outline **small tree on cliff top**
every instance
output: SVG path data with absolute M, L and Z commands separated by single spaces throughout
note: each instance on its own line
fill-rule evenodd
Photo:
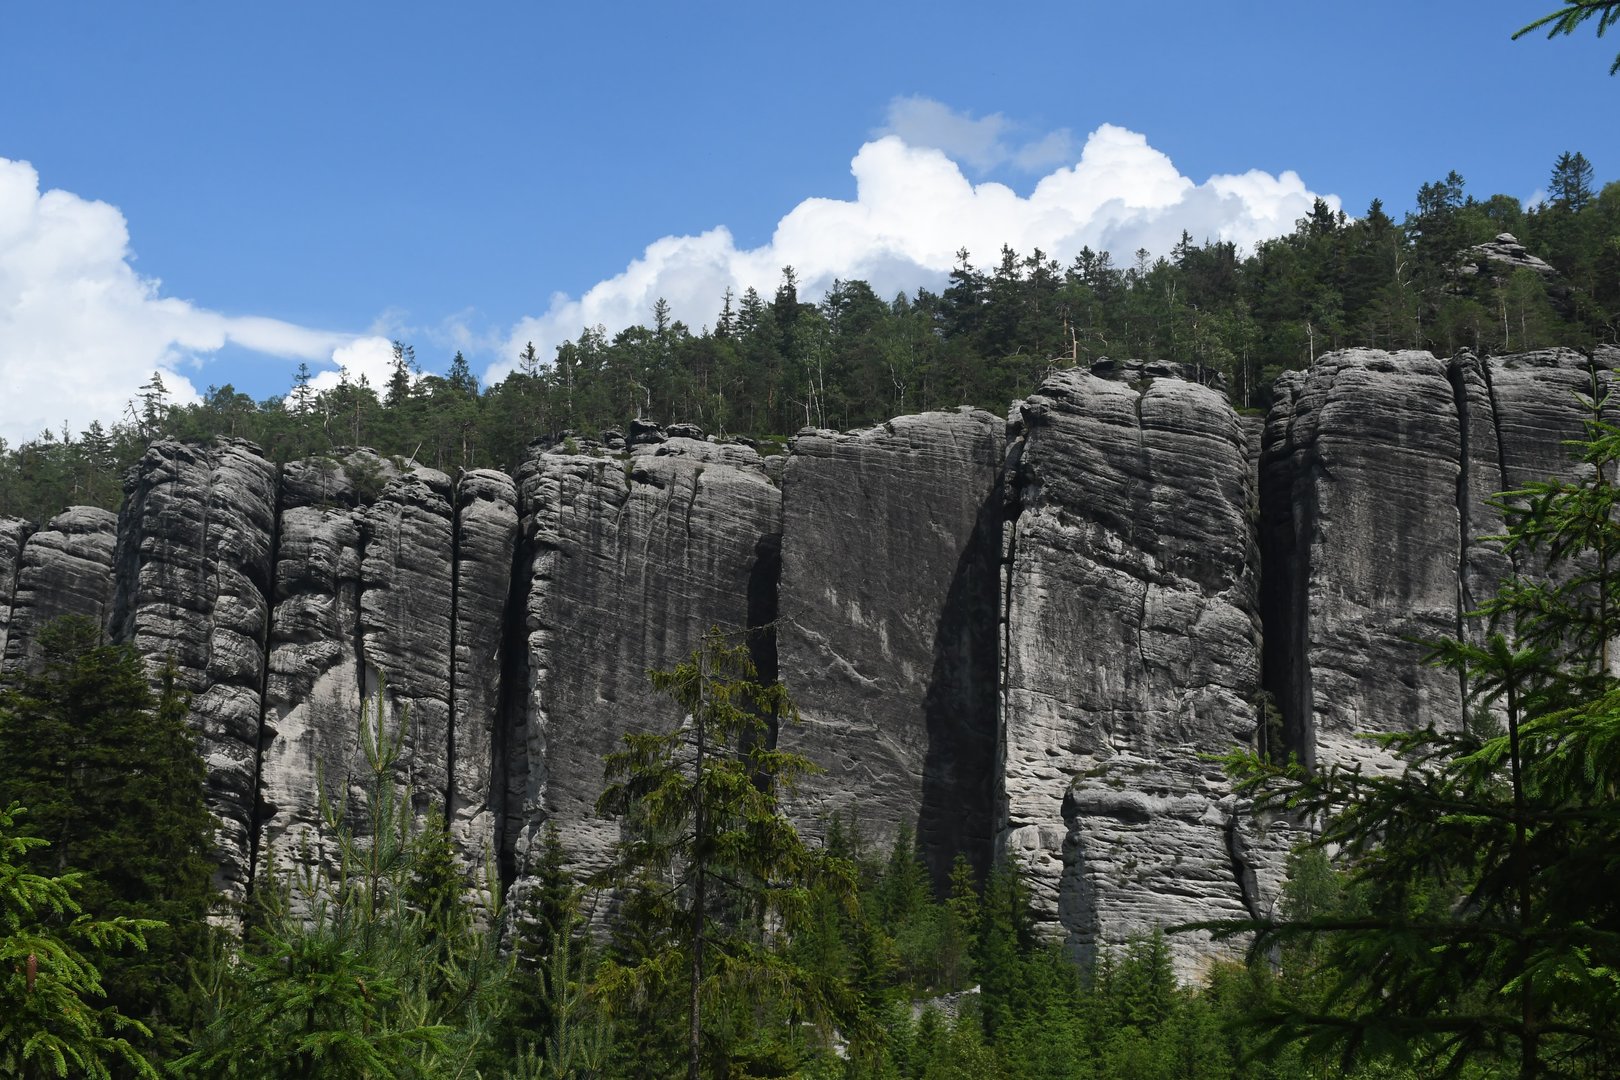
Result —
M 844 987 L 813 976 L 768 946 L 768 928 L 791 926 L 806 908 L 811 880 L 852 893 L 854 868 L 809 846 L 781 810 L 780 794 L 813 768 L 806 759 L 770 746 L 766 717 L 787 721 L 797 715 L 780 682 L 761 686 L 744 647 L 731 645 L 714 629 L 688 661 L 650 675 L 655 687 L 673 700 L 686 717 L 673 731 L 626 734 L 622 749 L 606 758 L 607 785 L 597 812 L 621 817 L 623 837 L 596 884 L 656 891 L 670 902 L 672 919 L 663 948 L 607 961 L 597 975 L 601 992 L 611 1002 L 678 1001 L 684 985 L 688 1077 L 695 1080 L 731 1058 L 733 1050 L 704 1019 L 735 990 L 748 987 L 760 999 L 782 999 L 797 1016 L 827 1016 L 848 1008 Z

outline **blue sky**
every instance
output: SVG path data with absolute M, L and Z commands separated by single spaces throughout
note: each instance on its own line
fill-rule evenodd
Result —
M 1421 183 L 1457 169 L 1475 194 L 1534 195 L 1561 150 L 1584 151 L 1602 181 L 1620 177 L 1614 113 L 1620 82 L 1606 74 L 1620 40 L 1508 38 L 1553 0 L 1415 0 L 1338 5 L 1287 3 L 826 3 L 800 8 L 764 4 L 46 3 L 0 0 L 0 435 L 14 442 L 44 427 L 109 419 L 156 366 L 183 397 L 226 381 L 259 397 L 283 392 L 300 360 L 319 370 L 377 371 L 391 337 L 412 342 L 425 368 L 441 371 L 458 347 L 491 378 L 530 337 L 547 351 L 588 321 L 616 329 L 665 294 L 694 328 L 712 321 L 725 285 L 773 288 L 781 264 L 793 261 L 813 289 L 837 276 L 867 276 L 884 291 L 937 284 L 957 246 L 990 263 L 1002 241 L 1069 259 L 1080 243 L 1160 252 L 1180 229 L 1252 243 L 1285 228 L 1319 194 L 1357 215 L 1378 195 L 1399 215 Z

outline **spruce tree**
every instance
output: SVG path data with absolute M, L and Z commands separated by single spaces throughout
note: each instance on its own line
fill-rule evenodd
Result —
M 81 873 L 78 902 L 96 918 L 129 917 L 162 921 L 146 935 L 146 950 L 109 957 L 101 967 L 108 998 L 123 1013 L 152 1027 L 159 1056 L 177 1048 L 193 1025 L 199 1004 L 191 976 L 191 961 L 209 952 L 213 821 L 203 802 L 204 767 L 185 719 L 187 704 L 167 671 L 155 696 L 135 650 L 103 642 L 97 625 L 82 617 L 67 617 L 50 624 L 41 634 L 42 662 L 39 672 L 20 674 L 0 696 L 0 804 L 13 800 L 29 806 L 31 826 L 52 843 L 30 854 L 31 866 L 42 873 Z
M 1504 548 L 1543 573 L 1510 579 L 1480 613 L 1494 628 L 1482 641 L 1444 640 L 1433 647 L 1433 660 L 1462 673 L 1474 718 L 1465 730 L 1422 729 L 1377 737 L 1404 771 L 1378 774 L 1332 767 L 1318 774 L 1245 756 L 1234 760 L 1241 795 L 1256 797 L 1259 807 L 1303 816 L 1319 826 L 1310 846 L 1343 870 L 1352 906 L 1280 919 L 1211 924 L 1220 934 L 1256 933 L 1255 947 L 1311 942 L 1329 975 L 1325 993 L 1277 1002 L 1268 1018 L 1276 1044 L 1302 1039 L 1314 1054 L 1336 1049 L 1347 1062 L 1381 1057 L 1435 1059 L 1454 1073 L 1468 1066 L 1511 1069 L 1526 1080 L 1564 1069 L 1609 1076 L 1620 1070 L 1620 983 L 1620 903 L 1612 889 L 1620 837 L 1620 688 L 1613 656 L 1620 620 L 1620 429 L 1604 421 L 1605 398 L 1588 398 L 1587 433 L 1572 480 L 1530 483 L 1498 502 L 1509 523 Z
M 81 874 L 49 875 L 30 870 L 49 843 L 23 831 L 26 811 L 14 802 L 0 810 L 0 1075 L 23 1078 L 66 1077 L 111 1080 L 115 1068 L 130 1076 L 156 1079 L 157 1073 L 142 1051 L 149 1043 L 149 1030 L 105 1002 L 100 970 L 118 951 L 144 948 L 146 934 L 159 928 L 153 920 L 98 919 L 86 914 L 74 895 L 84 881 Z
M 623 748 L 607 757 L 607 785 L 597 811 L 620 818 L 623 837 L 595 884 L 626 891 L 647 923 L 658 927 L 663 947 L 629 958 L 610 957 L 598 971 L 598 985 L 608 1001 L 662 1000 L 684 1016 L 686 1072 L 690 1080 L 718 1072 L 743 1051 L 741 1042 L 755 1033 L 724 1021 L 739 988 L 769 989 L 791 1016 L 821 1019 L 850 1011 L 845 988 L 792 963 L 773 947 L 773 938 L 805 916 L 811 882 L 848 891 L 854 882 L 851 868 L 807 844 L 780 808 L 783 794 L 813 767 L 807 760 L 769 745 L 767 716 L 786 724 L 797 716 L 780 683 L 760 685 L 745 646 L 733 645 L 713 629 L 686 663 L 652 673 L 653 686 L 670 697 L 685 718 L 669 731 L 626 734 Z

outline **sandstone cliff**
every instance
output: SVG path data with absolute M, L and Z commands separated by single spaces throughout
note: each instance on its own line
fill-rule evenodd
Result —
M 594 815 L 604 757 L 626 732 L 680 721 L 645 675 L 683 660 L 712 625 L 747 643 L 764 677 L 784 679 L 804 718 L 773 735 L 828 769 L 799 792 L 793 811 L 813 834 L 838 814 L 880 845 L 911 829 L 938 880 L 959 851 L 982 867 L 996 849 L 1022 860 L 1045 934 L 1089 954 L 1157 925 L 1268 910 L 1276 899 L 1287 829 L 1251 819 L 1210 757 L 1265 741 L 1317 764 L 1386 765 L 1357 732 L 1462 722 L 1463 695 L 1455 677 L 1424 667 L 1415 639 L 1486 630 L 1470 613 L 1515 566 L 1488 535 L 1502 530 L 1494 493 L 1570 469 L 1562 442 L 1581 433 L 1579 394 L 1601 389 L 1620 353 L 1551 351 L 1501 358 L 1350 351 L 1281 378 L 1264 430 L 1187 370 L 1143 363 L 1059 372 L 1003 419 L 972 409 L 902 418 L 865 432 L 802 431 L 782 456 L 641 422 L 598 443 L 537 443 L 515 476 L 480 470 L 454 477 L 359 449 L 277 466 L 245 442 L 156 443 L 129 476 L 122 514 L 73 507 L 41 527 L 0 521 L 0 654 L 8 671 L 37 664 L 39 629 L 59 613 L 89 615 L 188 688 L 219 832 L 220 885 L 239 900 L 268 872 L 329 863 L 328 807 L 363 826 L 367 763 L 358 735 L 363 715 L 399 738 L 395 773 L 420 815 L 443 814 L 472 886 L 492 858 L 505 885 L 521 885 L 542 825 L 555 821 L 580 869 L 601 865 L 617 826 Z M 1193 935 L 1173 940 L 1177 968 L 1189 976 L 1223 950 Z

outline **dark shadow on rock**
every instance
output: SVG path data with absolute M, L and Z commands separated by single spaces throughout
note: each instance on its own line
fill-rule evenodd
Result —
M 991 833 L 999 691 L 1000 556 L 1003 496 L 999 479 L 977 514 L 972 537 L 960 556 L 937 626 L 933 647 L 933 665 L 924 704 L 927 747 L 924 763 L 920 818 L 917 833 L 922 855 L 937 890 L 945 890 L 955 855 L 964 854 L 980 878 L 988 871 L 991 855 Z

